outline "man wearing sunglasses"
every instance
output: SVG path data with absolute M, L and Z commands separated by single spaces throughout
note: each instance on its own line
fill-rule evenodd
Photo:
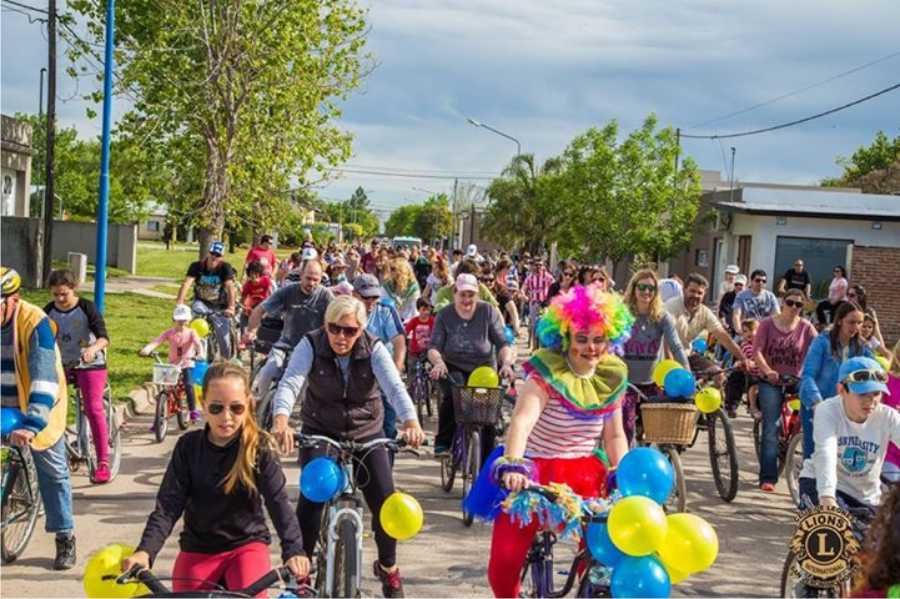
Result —
M 839 498 L 851 507 L 877 507 L 881 500 L 880 474 L 889 443 L 900 444 L 900 412 L 881 403 L 882 394 L 887 393 L 887 374 L 875 360 L 863 356 L 846 360 L 839 370 L 838 396 L 825 400 L 816 407 L 814 418 L 815 451 L 812 457 L 804 462 L 799 481 L 800 494 L 824 506 L 835 506 Z
M 207 256 L 202 260 L 193 262 L 189 267 L 176 299 L 175 305 L 186 304 L 185 299 L 190 288 L 194 287 L 194 300 L 190 305 L 194 316 L 208 316 L 222 359 L 230 359 L 235 348 L 231 347 L 231 333 L 232 320 L 235 316 L 238 293 L 238 289 L 235 283 L 236 271 L 229 263 L 224 260 L 225 247 L 223 241 L 214 241 L 210 244 Z
M 778 298 L 770 291 L 766 290 L 767 276 L 765 270 L 758 269 L 753 271 L 750 277 L 750 288 L 745 290 L 736 296 L 733 306 L 732 323 L 734 330 L 740 330 L 742 320 L 747 319 L 752 319 L 760 322 L 770 316 L 778 314 L 780 311 Z

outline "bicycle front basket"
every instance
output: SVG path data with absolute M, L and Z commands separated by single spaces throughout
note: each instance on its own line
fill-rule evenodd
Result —
M 180 370 L 177 366 L 169 364 L 153 364 L 153 384 L 161 386 L 174 386 L 178 384 Z
M 490 388 L 459 386 L 453 386 L 453 399 L 456 424 L 467 424 L 484 426 L 489 425 L 495 425 L 499 420 L 501 405 L 501 390 L 497 388 Z

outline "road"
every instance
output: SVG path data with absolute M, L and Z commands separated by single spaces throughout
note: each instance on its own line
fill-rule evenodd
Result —
M 749 417 L 742 415 L 735 423 L 742 467 L 741 483 L 737 498 L 730 505 L 718 499 L 710 475 L 704 435 L 684 455 L 689 487 L 689 510 L 709 520 L 719 533 L 720 549 L 718 560 L 710 571 L 690 578 L 673 590 L 673 595 L 694 596 L 772 596 L 778 593 L 780 571 L 791 529 L 792 513 L 786 487 L 781 483 L 775 495 L 764 495 L 755 488 L 755 459 L 752 448 Z M 82 596 L 81 573 L 90 553 L 110 542 L 136 543 L 154 503 L 154 497 L 177 434 L 171 432 L 164 443 L 156 444 L 148 430 L 150 417 L 139 417 L 127 424 L 122 471 L 113 483 L 102 486 L 91 486 L 83 472 L 72 475 L 78 544 L 78 566 L 69 572 L 55 572 L 50 569 L 54 549 L 52 536 L 43 532 L 43 517 L 23 557 L 2 569 L 2 597 L 61 597 Z M 478 522 L 471 528 L 463 528 L 459 512 L 459 482 L 455 494 L 447 495 L 439 488 L 439 464 L 428 458 L 399 457 L 395 471 L 397 487 L 417 497 L 426 512 L 425 527 L 418 537 L 399 545 L 399 562 L 409 597 L 476 597 L 490 595 L 485 576 L 491 528 Z M 380 596 L 380 587 L 370 573 L 375 553 L 374 543 L 370 537 L 366 539 L 364 591 L 370 596 Z M 168 574 L 177 551 L 177 530 L 160 554 L 155 570 Z M 292 462 L 285 467 L 292 497 L 298 493 L 299 468 Z M 273 549 L 273 564 L 278 562 L 277 545 Z

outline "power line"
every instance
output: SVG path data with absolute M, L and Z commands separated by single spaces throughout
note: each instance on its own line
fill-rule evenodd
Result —
M 498 172 L 490 170 L 480 170 L 460 171 L 449 169 L 425 169 L 407 168 L 383 166 L 352 164 L 349 163 L 345 166 L 349 168 L 374 170 L 424 174 L 451 174 L 456 175 L 461 173 L 476 175 L 499 175 Z
M 693 125 L 689 128 L 694 129 L 702 127 L 740 115 L 774 103 L 836 80 L 843 77 L 857 72 L 895 57 L 900 56 L 900 51 L 898 51 L 835 75 L 826 79 L 799 89 L 784 94 L 771 99 L 734 112 Z
M 28 10 L 45 14 L 49 14 L 48 10 L 36 7 L 13 0 L 3 0 L 3 2 L 21 8 Z
M 393 177 L 419 179 L 431 179 L 452 180 L 456 179 L 477 180 L 492 180 L 498 177 L 459 175 L 436 175 L 394 172 L 389 172 L 370 170 L 343 168 L 335 168 L 327 169 L 332 172 L 345 173 L 364 175 L 368 175 L 384 177 Z
M 832 109 L 804 118 L 773 126 L 760 129 L 736 133 L 720 135 L 694 135 L 681 133 L 681 138 L 700 139 L 723 139 L 749 136 L 781 129 L 811 121 L 843 110 L 900 88 L 900 82 L 891 86 L 869 95 Z

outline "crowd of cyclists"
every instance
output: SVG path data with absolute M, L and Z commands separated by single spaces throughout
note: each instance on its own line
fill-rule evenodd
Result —
M 661 398 L 651 373 L 660 360 L 670 358 L 695 373 L 713 374 L 725 395 L 724 408 L 732 419 L 745 399 L 750 416 L 761 421 L 758 486 L 761 493 L 773 493 L 778 479 L 778 426 L 787 376 L 799 380 L 804 460 L 799 486 L 805 498 L 822 505 L 897 506 L 897 484 L 882 498 L 882 486 L 899 479 L 900 412 L 888 386 L 900 391 L 900 344 L 889 349 L 863 287 L 848 280 L 843 267 L 836 267 L 827 299 L 811 304 L 811 281 L 801 260 L 769 289 L 768 273 L 757 268 L 747 276 L 731 265 L 717 290 L 700 273 L 663 277 L 650 268 L 637 269 L 627 282 L 615 282 L 604 266 L 494 250 L 483 252 L 475 245 L 451 252 L 374 240 L 367 244 L 315 244 L 310 237 L 287 260 L 277 260 L 271 236 L 263 235 L 237 269 L 224 260 L 224 243 L 212 242 L 205 257 L 189 266 L 178 293 L 170 327 L 139 351 L 145 355 L 168 343 L 168 361 L 183 368 L 192 422 L 207 423 L 179 437 L 137 550 L 122 566 L 150 567 L 179 518 L 185 521 L 174 569 L 175 591 L 195 590 L 207 580 L 223 580 L 231 588 L 242 588 L 269 570 L 267 511 L 280 539 L 284 563 L 298 579 L 308 578 L 324 505 L 302 497 L 292 507 L 279 459 L 293 454 L 296 423 L 307 434 L 361 442 L 401 435 L 415 448 L 426 440 L 408 389 L 417 364 L 425 364 L 441 394 L 432 453 L 445 460 L 455 433 L 453 387 L 464 385 L 474 370 L 488 365 L 510 382 L 516 378 L 517 338 L 526 336 L 529 350 L 505 439 L 489 426 L 481 434 L 483 463 L 507 489 L 518 490 L 532 483 L 567 483 L 583 497 L 608 494 L 618 462 L 633 444 L 640 398 Z M 72 493 L 63 439 L 67 407 L 66 384 L 80 387 L 99 463 L 91 482 L 102 485 L 110 480 L 102 391 L 108 379 L 106 353 L 110 340 L 103 318 L 91 301 L 78 297 L 75 276 L 60 270 L 50 276 L 51 301 L 43 310 L 20 299 L 18 273 L 2 268 L 2 404 L 25 413 L 24 425 L 9 436 L 9 443 L 32 448 L 48 531 L 56 535 L 55 569 L 71 569 L 76 562 Z M 501 515 L 495 519 L 487 578 L 496 597 L 519 596 L 520 573 L 537 526 L 523 528 Z M 394 489 L 392 452 L 384 446 L 357 456 L 367 475 L 356 481 L 373 515 Z M 385 597 L 404 597 L 395 544 L 375 517 L 371 520 L 378 555 L 373 567 Z M 899 551 L 870 561 L 862 587 L 884 585 L 885 558 L 897 567 Z M 203 380 L 191 381 L 189 364 L 205 355 L 215 358 Z M 873 555 L 885 555 L 884 544 L 900 545 L 895 530 L 878 533 Z M 239 361 L 252 347 L 266 358 L 251 374 Z M 198 317 L 209 322 L 210 336 L 204 342 L 189 324 Z M 301 467 L 322 454 L 315 449 L 300 448 Z M 202 405 L 193 397 L 194 382 L 204 388 Z M 898 515 L 876 521 L 897 528 Z

